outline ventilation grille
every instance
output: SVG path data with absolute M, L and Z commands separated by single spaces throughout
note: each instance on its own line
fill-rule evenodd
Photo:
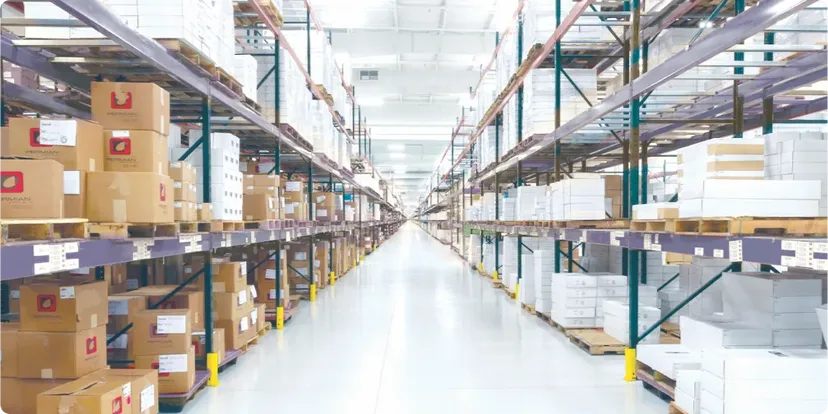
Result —
M 378 80 L 378 71 L 376 70 L 360 70 L 359 75 L 359 79 L 363 81 L 368 80 Z

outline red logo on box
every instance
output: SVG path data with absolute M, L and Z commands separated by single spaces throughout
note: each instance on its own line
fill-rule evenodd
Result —
M 29 132 L 30 142 L 30 146 L 33 147 L 50 147 L 53 145 L 42 144 L 40 141 L 40 128 L 31 128 Z
M 112 400 L 112 414 L 122 414 L 123 412 L 123 404 L 122 397 L 120 396 Z
M 158 328 L 157 324 L 151 324 L 150 327 L 150 337 L 153 338 L 166 338 L 167 336 L 166 334 L 162 334 L 158 333 Z
M 110 141 L 109 150 L 110 154 L 115 155 L 131 155 L 131 138 L 111 138 Z
M 2 171 L 0 174 L 0 193 L 22 193 L 24 190 L 23 179 L 23 175 L 22 171 Z
M 119 93 L 113 91 L 111 94 L 111 108 L 116 109 L 132 109 L 132 96 L 131 92 L 127 92 Z
M 37 312 L 56 312 L 57 299 L 55 295 L 37 295 Z
M 159 369 L 159 363 L 157 362 L 155 362 L 151 364 L 151 368 L 154 369 Z M 170 375 L 170 373 L 161 373 L 159 370 L 158 376 L 161 377 L 166 377 Z
M 160 201 L 166 201 L 166 187 L 164 183 L 162 183 L 160 184 L 159 195 Z
M 91 337 L 86 339 L 86 355 L 91 355 L 97 352 L 97 337 Z

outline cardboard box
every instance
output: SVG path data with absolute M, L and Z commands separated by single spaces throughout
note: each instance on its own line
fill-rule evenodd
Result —
M 279 198 L 279 187 L 275 186 L 245 186 L 243 189 L 243 195 L 263 195 L 275 198 Z
M 0 326 L 0 377 L 18 377 L 18 367 L 19 349 L 18 342 L 19 324 L 15 323 L 2 323 Z
M 0 213 L 4 219 L 21 218 L 43 219 L 62 218 L 64 213 L 64 173 L 62 164 L 52 160 L 3 160 L 0 164 Z
M 178 354 L 146 355 L 135 357 L 135 365 L 137 369 L 154 369 L 158 371 L 158 393 L 162 394 L 169 393 L 186 393 L 192 388 L 195 382 L 195 352 L 194 348 L 191 344 L 185 352 Z
M 69 382 L 72 380 L 54 379 L 31 379 L 9 378 L 3 377 L 0 381 L 0 402 L 2 402 L 2 411 L 8 414 L 31 414 L 37 412 L 37 395 Z
M 218 328 L 213 328 L 213 337 L 214 351 L 218 356 L 218 362 L 221 363 L 226 357 L 224 329 Z M 206 358 L 206 333 L 202 331 L 200 332 L 193 332 L 192 341 L 195 351 L 196 358 Z
M 76 332 L 106 325 L 108 320 L 107 303 L 107 284 L 102 281 L 83 283 L 68 280 L 53 281 L 22 285 L 20 289 L 21 301 L 21 331 Z
M 188 201 L 174 201 L 173 204 L 174 216 L 174 220 L 179 221 L 197 221 L 197 215 L 196 204 L 192 202 Z
M 129 379 L 121 377 L 105 378 L 85 377 L 57 387 L 37 395 L 37 414 L 50 414 L 64 412 L 96 414 L 120 414 L 133 412 L 131 393 L 131 387 L 125 387 L 130 384 Z
M 150 369 L 105 369 L 86 376 L 82 379 L 101 379 L 107 381 L 115 381 L 124 380 L 130 383 L 128 398 L 132 407 L 131 414 L 157 414 L 159 405 L 158 400 L 158 371 Z M 124 410 L 122 414 L 127 414 L 130 412 Z
M 174 181 L 173 185 L 174 193 L 174 200 L 179 201 L 179 200 L 184 201 L 197 202 L 197 190 L 196 185 L 191 183 L 179 181 Z
M 183 290 L 178 292 L 166 301 L 158 308 L 163 309 L 176 309 L 180 310 L 187 309 L 190 313 L 191 330 L 203 330 L 205 321 L 203 316 L 204 302 L 204 295 L 202 291 L 198 290 L 194 287 L 188 287 Z M 140 289 L 137 293 L 142 295 L 147 294 L 147 306 L 148 308 L 161 300 L 176 287 L 167 285 L 165 286 L 156 286 Z M 130 294 L 137 294 L 134 291 Z
M 265 328 L 265 324 L 268 323 L 265 318 L 265 314 L 266 306 L 265 304 L 256 304 L 255 307 L 255 311 L 257 315 L 256 322 L 255 324 L 257 332 L 262 332 Z M 252 312 L 251 314 L 251 320 L 252 318 Z
M 106 329 L 104 325 L 96 328 L 72 332 L 28 332 L 22 331 L 18 333 L 18 347 L 27 351 L 18 353 L 18 376 L 22 378 L 63 379 L 74 379 L 106 367 Z
M 147 301 L 145 297 L 134 295 L 116 295 L 108 297 L 108 315 L 107 334 L 114 334 L 119 332 L 133 321 L 133 317 L 141 311 L 146 310 L 146 305 Z
M 64 171 L 63 177 L 64 197 L 64 218 L 86 218 L 86 171 Z
M 96 172 L 88 174 L 87 181 L 87 190 L 95 196 L 87 198 L 87 210 L 89 221 L 104 222 L 157 223 L 168 223 L 174 221 L 174 213 L 172 195 L 169 191 L 172 187 L 172 180 L 165 176 L 153 173 Z
M 150 355 L 173 354 L 185 354 L 190 346 L 191 334 L 190 311 L 186 309 L 160 309 L 158 310 L 147 310 L 139 312 L 134 316 L 132 332 L 134 336 L 135 353 L 136 357 Z
M 5 126 L 0 128 L 0 155 L 4 156 L 8 156 L 10 153 L 9 145 L 10 141 L 10 128 Z
M 337 201 L 339 196 L 334 193 L 313 193 L 315 212 L 315 220 L 319 221 L 328 222 L 338 221 L 336 214 L 338 208 Z
M 243 176 L 243 187 L 280 187 L 280 176 L 275 174 L 247 174 Z
M 212 268 L 213 270 L 213 282 L 214 292 L 243 292 L 247 287 L 247 262 L 226 262 L 224 263 L 214 263 Z
M 243 213 L 245 220 L 263 220 L 278 219 L 278 204 L 275 198 L 267 195 L 259 194 L 245 194 L 243 200 Z
M 107 129 L 149 130 L 157 132 L 165 136 L 169 135 L 170 115 L 170 98 L 169 93 L 154 83 L 143 83 L 93 82 L 91 87 L 92 115 L 93 119 Z
M 245 314 L 245 315 L 235 319 L 220 319 L 215 322 L 215 327 L 224 329 L 225 341 L 225 347 L 229 350 L 236 350 L 240 348 L 256 336 L 255 326 L 251 325 L 249 314 Z
M 199 203 L 196 205 L 197 217 L 197 221 L 212 221 L 213 217 L 212 212 L 212 203 Z
M 214 293 L 215 310 L 216 319 L 237 319 L 242 316 L 247 315 L 253 307 L 253 302 L 246 287 L 242 291 L 229 293 L 223 292 Z
M 105 147 L 105 171 L 120 172 L 149 172 L 168 176 L 168 165 L 167 156 L 168 148 L 166 136 L 153 131 L 131 130 L 112 130 L 106 129 L 104 133 Z
M 189 183 L 197 183 L 196 170 L 190 163 L 183 161 L 169 162 L 169 170 L 168 168 L 170 178 L 176 181 L 184 182 Z
M 3 156 L 18 156 L 39 159 L 50 159 L 58 161 L 67 170 L 92 171 L 101 171 L 104 167 L 104 160 L 103 129 L 96 123 L 79 120 L 51 119 L 40 118 L 10 118 L 10 134 L 9 151 Z

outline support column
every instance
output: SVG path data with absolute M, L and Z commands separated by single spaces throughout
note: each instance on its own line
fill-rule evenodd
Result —
M 208 385 L 214 387 L 219 386 L 218 373 L 218 355 L 215 351 L 213 340 L 213 297 L 212 274 L 212 252 L 205 252 L 204 276 L 204 304 L 205 326 L 205 351 L 207 359 L 206 363 L 209 374 Z M 201 147 L 202 157 L 203 203 L 211 203 L 211 172 L 210 168 L 211 162 L 211 112 L 210 101 L 209 97 L 203 97 L 201 106 L 202 126 L 202 138 L 204 143 Z
M 309 268 L 309 299 L 312 303 L 316 301 L 317 287 L 317 283 L 315 279 L 314 252 L 314 235 L 310 234 L 308 238 L 309 240 L 309 252 L 308 256 Z M 308 217 L 308 221 L 312 223 L 314 218 L 313 199 L 313 163 L 309 158 L 308 163 L 308 200 L 309 200 L 307 213 Z
M 768 96 L 763 102 L 763 134 L 769 134 L 773 132 L 774 112 L 774 103 L 773 96 Z M 764 35 L 764 43 L 767 45 L 773 45 L 775 42 L 775 32 L 766 32 Z M 773 61 L 774 57 L 773 52 L 766 52 L 764 55 L 764 61 Z
M 629 256 L 628 284 L 629 288 L 629 346 L 625 352 L 625 381 L 634 381 L 636 377 L 636 348 L 638 341 L 638 321 L 639 251 L 633 251 Z M 630 206 L 636 205 L 639 201 L 639 174 L 638 170 L 640 145 L 639 114 L 640 99 L 636 98 L 631 101 L 630 114 L 630 134 L 629 138 L 630 160 L 629 180 L 630 190 Z M 639 0 L 632 0 L 632 21 L 630 33 L 630 80 L 634 81 L 638 76 L 639 72 L 640 14 L 640 7 Z
M 556 131 L 561 125 L 561 80 L 562 64 L 561 41 L 556 40 L 554 50 L 554 64 L 555 68 L 554 75 L 554 86 L 555 90 L 554 101 L 554 112 L 555 110 L 554 122 Z M 555 182 L 561 181 L 561 156 L 560 147 L 557 139 L 553 144 L 554 152 L 555 171 L 554 178 Z M 561 273 L 561 242 L 557 240 L 554 243 L 554 269 L 555 273 Z M 555 28 L 558 29 L 561 24 L 561 14 L 562 0 L 555 0 Z
M 740 81 L 738 79 L 733 82 L 733 138 L 742 138 L 744 130 L 744 98 L 740 95 L 739 90 Z M 734 0 L 734 14 L 738 15 L 745 11 L 745 0 Z M 739 62 L 744 60 L 744 52 L 734 52 L 734 61 Z M 734 75 L 744 75 L 744 67 L 740 66 L 736 66 L 734 69 Z

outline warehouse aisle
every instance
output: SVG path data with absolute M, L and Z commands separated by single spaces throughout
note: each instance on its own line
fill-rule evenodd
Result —
M 187 407 L 186 413 L 264 413 L 269 412 L 383 414 L 469 413 L 666 414 L 668 406 L 636 384 L 623 383 L 623 357 L 592 357 L 567 341 L 562 335 L 526 312 L 470 269 L 457 256 L 414 224 L 409 223 L 335 286 L 322 291 L 316 304 L 305 303 L 283 332 L 271 332 L 235 366 L 220 375 L 221 387 L 208 389 Z

